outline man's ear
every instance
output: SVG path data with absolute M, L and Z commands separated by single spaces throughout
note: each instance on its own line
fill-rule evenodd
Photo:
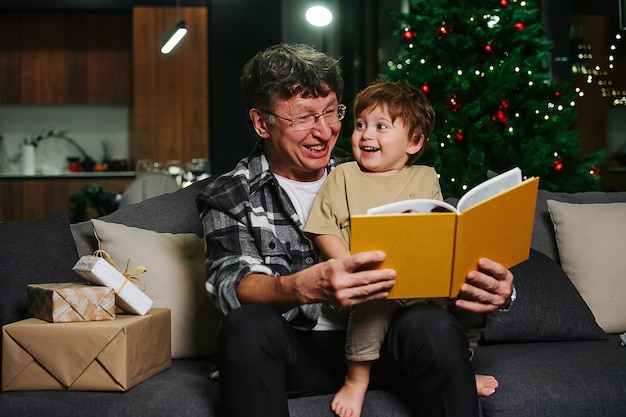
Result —
M 425 139 L 424 135 L 420 134 L 421 135 L 413 134 L 407 146 L 406 152 L 410 155 L 414 155 L 420 151 L 424 144 L 425 140 Z
M 263 117 L 261 113 L 258 109 L 253 108 L 249 110 L 249 116 L 253 127 L 258 136 L 265 139 L 269 137 L 269 133 L 267 128 L 267 124 Z

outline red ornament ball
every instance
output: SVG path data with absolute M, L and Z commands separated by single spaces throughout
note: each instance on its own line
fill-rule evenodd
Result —
M 505 8 L 509 6 L 509 0 L 500 0 L 500 6 L 504 8 Z
M 420 89 L 421 89 L 422 92 L 426 94 L 430 93 L 430 88 L 428 84 L 423 84 Z
M 414 41 L 415 40 L 417 36 L 417 32 L 408 27 L 407 26 L 402 33 L 402 41 L 406 43 L 410 43 Z
M 514 25 L 515 29 L 520 30 L 520 31 L 524 29 L 525 27 L 524 23 L 522 22 L 516 22 Z
M 498 109 L 495 114 L 492 115 L 492 120 L 495 122 L 501 123 L 503 124 L 507 122 L 509 118 L 508 119 L 508 115 L 506 111 L 502 109 Z
M 560 171 L 563 169 L 564 165 L 562 157 L 558 157 L 557 160 L 554 161 L 553 166 L 554 170 L 556 171 Z
M 462 132 L 463 131 L 457 131 L 459 132 L 455 133 L 455 138 L 460 142 L 464 140 L 464 136 Z
M 505 99 L 501 101 L 501 107 L 505 109 L 507 109 L 509 107 L 509 103 L 508 100 Z
M 447 99 L 445 104 L 448 109 L 449 110 L 455 113 L 462 108 L 462 104 L 459 99 L 456 95 L 453 95 L 453 96 Z
M 487 53 L 493 53 L 494 49 L 493 50 L 493 46 L 490 41 L 489 43 L 486 44 L 484 48 Z

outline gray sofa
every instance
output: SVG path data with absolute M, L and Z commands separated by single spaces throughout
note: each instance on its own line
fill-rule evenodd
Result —
M 500 388 L 491 396 L 480 400 L 483 414 L 488 417 L 580 416 L 591 417 L 626 417 L 626 348 L 620 345 L 619 334 L 607 334 L 599 328 L 589 308 L 558 265 L 559 254 L 546 200 L 551 199 L 574 203 L 626 202 L 626 193 L 551 193 L 540 190 L 538 197 L 531 258 L 514 269 L 519 299 L 508 313 L 497 313 L 486 329 L 473 361 L 476 372 L 495 375 L 500 380 Z M 155 416 L 219 416 L 219 385 L 209 378 L 211 363 L 210 358 L 175 359 L 171 368 L 145 381 L 126 392 L 83 392 L 35 391 L 1 392 L 0 397 L 0 416 L 130 417 Z M 26 317 L 22 292 L 26 282 L 66 281 L 73 278 L 62 272 L 77 259 L 77 255 L 90 254 L 98 247 L 90 222 L 64 226 L 64 220 L 59 217 L 25 222 L 0 222 L 0 288 L 0 318 L 3 324 Z M 203 234 L 196 210 L 195 197 L 205 184 L 206 180 L 190 187 L 124 208 L 100 219 L 105 221 L 162 232 Z M 366 398 L 362 416 L 410 416 L 399 397 L 384 391 L 370 391 Z M 333 416 L 329 408 L 331 396 L 290 399 L 291 416 Z M 73 237 L 76 246 L 67 245 L 68 236 Z M 67 254 L 51 253 L 58 252 L 64 247 Z

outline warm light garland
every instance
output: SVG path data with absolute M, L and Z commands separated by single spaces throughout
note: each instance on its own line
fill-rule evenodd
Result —
M 609 46 L 610 53 L 607 57 L 607 64 L 605 69 L 597 65 L 592 68 L 588 68 L 583 64 L 579 62 L 572 65 L 572 73 L 586 75 L 586 81 L 588 85 L 597 84 L 600 88 L 600 92 L 603 98 L 609 99 L 613 106 L 626 106 L 626 90 L 620 90 L 614 87 L 610 78 L 614 69 L 615 53 L 618 48 L 617 43 L 622 41 L 623 37 L 622 33 L 619 32 L 614 35 L 614 39 Z M 577 54 L 577 58 L 582 61 L 589 60 L 593 57 L 591 44 L 578 44 L 579 53 Z M 581 98 L 584 94 L 583 91 L 577 88 L 577 92 Z

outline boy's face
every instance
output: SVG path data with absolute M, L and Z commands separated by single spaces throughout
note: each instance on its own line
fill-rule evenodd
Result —
M 398 118 L 393 122 L 385 107 L 377 106 L 366 110 L 356 116 L 354 129 L 352 135 L 352 150 L 355 158 L 361 168 L 371 172 L 390 175 L 401 170 L 406 164 L 410 156 L 418 152 L 423 144 L 423 138 L 413 138 L 414 135 L 410 135 L 402 120 Z

